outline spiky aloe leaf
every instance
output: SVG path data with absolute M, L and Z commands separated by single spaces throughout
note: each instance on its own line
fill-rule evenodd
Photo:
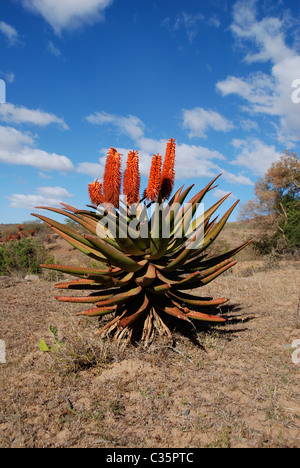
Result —
M 77 297 L 71 296 L 54 296 L 54 298 L 60 302 L 82 303 L 97 303 L 100 301 L 111 299 L 114 295 L 114 294 L 118 293 L 118 290 L 109 290 L 110 292 L 109 294 L 105 293 L 107 294 L 99 295 L 100 294 L 94 295 L 92 294 L 88 296 Z
M 249 240 L 240 246 L 226 253 L 209 259 L 204 261 L 201 259 L 204 257 L 194 259 L 186 263 L 184 270 L 187 271 L 191 271 L 195 270 L 200 271 L 214 266 L 224 261 L 233 257 L 252 242 L 252 240 Z
M 154 294 L 164 294 L 171 289 L 171 286 L 172 285 L 164 283 L 166 284 L 161 284 L 150 287 L 147 288 L 147 291 Z
M 133 324 L 146 310 L 149 306 L 149 301 L 148 296 L 144 295 L 141 302 L 136 301 L 132 301 L 130 309 L 130 312 L 129 309 L 120 321 L 119 320 L 118 327 L 121 330 Z
M 41 220 L 50 227 L 56 229 L 56 231 L 59 235 L 63 236 L 64 235 L 69 236 L 70 240 L 75 240 L 83 245 L 81 246 L 84 247 L 88 247 L 93 249 L 93 245 L 84 237 L 77 232 L 63 224 L 44 216 L 33 214 L 31 215 L 34 216 L 40 219 Z M 99 257 L 99 252 L 97 252 L 97 253 Z
M 196 298 L 196 297 L 189 294 L 185 294 L 180 291 L 173 292 L 169 291 L 168 295 L 178 301 L 181 301 L 183 305 L 190 305 L 202 307 L 213 306 L 217 306 L 225 304 L 228 300 L 229 299 L 223 298 L 214 299 L 210 298 Z
M 221 268 L 220 268 L 209 276 L 201 276 L 197 279 L 195 279 L 195 281 L 191 280 L 190 282 L 180 286 L 180 287 L 177 288 L 182 290 L 187 289 L 193 289 L 201 287 L 206 285 L 215 279 L 220 275 L 226 271 L 234 266 L 237 262 L 235 261 L 236 262 L 232 262 Z
M 89 241 L 96 247 L 97 247 L 102 254 L 106 257 L 108 261 L 117 266 L 128 272 L 134 272 L 139 270 L 147 264 L 147 260 L 136 261 L 130 257 L 119 251 L 112 246 L 107 245 L 102 239 L 96 238 L 90 236 L 86 236 Z
M 104 263 L 107 267 L 95 269 L 61 265 L 43 265 L 44 268 L 52 269 L 75 276 L 76 280 L 61 282 L 56 285 L 57 289 L 90 291 L 87 295 L 78 297 L 68 296 L 55 296 L 61 302 L 94 304 L 95 308 L 86 310 L 78 314 L 90 317 L 115 313 L 114 318 L 103 326 L 97 333 L 103 337 L 110 333 L 123 340 L 134 336 L 133 331 L 137 331 L 141 325 L 141 339 L 147 341 L 153 336 L 153 326 L 171 337 L 171 333 L 165 320 L 169 317 L 175 317 L 189 323 L 192 319 L 220 323 L 226 320 L 220 316 L 218 307 L 227 302 L 226 298 L 213 298 L 194 296 L 191 291 L 206 285 L 236 264 L 231 258 L 248 245 L 249 241 L 224 254 L 209 258 L 208 249 L 221 232 L 237 202 L 220 219 L 214 214 L 230 194 L 225 196 L 198 217 L 197 209 L 206 194 L 215 188 L 215 182 L 220 176 L 216 177 L 185 204 L 193 185 L 187 188 L 181 187 L 171 198 L 168 189 L 174 184 L 174 158 L 175 141 L 170 139 L 167 148 L 163 172 L 163 179 L 160 183 L 161 157 L 156 155 L 158 171 L 145 192 L 145 198 L 138 202 L 136 214 L 132 208 L 138 198 L 136 182 L 140 182 L 137 169 L 127 175 L 125 189 L 128 205 L 116 202 L 120 188 L 118 171 L 118 194 L 113 191 L 109 185 L 109 174 L 115 174 L 114 162 L 111 157 L 107 162 L 104 174 L 106 189 L 102 191 L 102 185 L 96 181 L 93 185 L 92 203 L 103 203 L 98 207 L 87 205 L 92 210 L 81 210 L 62 203 L 63 209 L 42 207 L 52 212 L 63 215 L 79 224 L 88 233 L 84 235 L 62 224 L 45 217 L 37 216 L 66 241 L 85 255 Z M 128 179 L 132 181 L 135 192 L 133 197 Z M 149 218 L 149 209 L 156 201 L 156 205 Z M 112 198 L 114 201 L 112 209 L 106 205 Z M 138 155 L 136 151 L 134 163 L 138 163 Z M 109 155 L 115 154 L 117 150 L 111 149 Z
M 128 301 L 133 297 L 138 295 L 142 290 L 142 288 L 140 287 L 135 287 L 137 288 L 130 289 L 115 295 L 111 298 L 99 301 L 97 304 L 98 307 L 105 307 L 113 305 L 122 304 L 126 303 Z
M 97 289 L 97 290 L 105 288 L 105 289 L 108 287 L 92 279 L 77 279 L 79 280 L 74 280 L 67 282 L 55 284 L 55 288 L 60 289 L 68 289 L 72 290 L 72 289 L 76 290 L 80 289 L 85 290 L 93 290 Z
M 185 321 L 190 322 L 190 321 L 186 313 L 182 312 L 179 308 L 175 306 L 171 307 L 165 307 L 162 309 L 162 308 L 158 306 L 159 309 L 163 310 L 166 314 L 170 315 L 178 319 Z
M 148 265 L 144 267 L 144 269 L 139 271 L 139 275 L 135 280 L 136 284 L 139 286 L 146 287 L 151 285 L 155 280 L 157 276 L 157 273 L 155 267 L 151 264 L 149 263 Z
M 215 181 L 219 178 L 221 174 L 220 174 L 209 183 L 204 189 L 200 191 L 189 201 L 187 209 L 183 207 L 176 216 L 175 221 L 174 235 L 178 234 L 179 231 L 181 231 L 181 237 L 186 237 L 186 235 L 190 233 L 189 230 L 186 230 L 186 226 L 190 226 L 192 222 L 194 216 L 199 205 L 202 201 L 207 192 L 208 192 Z
M 106 280 L 110 280 L 112 276 L 111 272 L 109 270 L 105 270 L 93 268 L 81 267 L 61 265 L 49 264 L 42 264 L 41 267 L 43 268 L 55 270 L 64 273 L 85 278 L 93 277 L 94 278 L 96 277 L 104 281 Z M 118 272 L 121 272 L 120 268 Z
M 219 316 L 211 315 L 199 312 L 193 311 L 191 311 L 187 313 L 187 317 L 198 320 L 208 322 L 216 322 L 223 323 L 227 320 L 224 318 Z
M 50 207 L 38 206 L 37 209 L 41 209 L 50 211 L 56 213 L 61 214 L 71 219 L 81 225 L 92 233 L 96 234 L 97 223 L 90 219 L 87 221 L 81 216 L 76 215 L 72 214 L 65 210 L 57 209 L 59 208 Z
M 169 228 L 167 220 L 165 216 L 166 209 L 163 208 L 162 204 L 162 200 L 159 195 L 158 201 L 155 205 L 155 207 L 152 219 L 152 228 L 150 234 L 150 252 L 149 259 L 153 260 L 161 258 L 165 253 L 169 244 Z
M 217 238 L 221 231 L 224 227 L 228 219 L 232 212 L 239 202 L 239 200 L 237 200 L 229 209 L 223 216 L 221 219 L 205 237 L 204 240 L 204 244 L 201 250 L 202 251 L 208 248 L 212 243 Z
M 104 308 L 100 308 L 90 309 L 80 312 L 74 315 L 78 316 L 97 317 L 113 313 L 116 309 L 116 307 L 102 307 Z

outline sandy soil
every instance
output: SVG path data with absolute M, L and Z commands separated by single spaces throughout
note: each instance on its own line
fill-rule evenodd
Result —
M 6 363 L 0 364 L 0 444 L 1 448 L 58 447 L 136 447 L 192 448 L 203 447 L 269 447 L 300 448 L 300 364 L 293 363 L 291 343 L 300 338 L 300 326 L 297 310 L 300 293 L 300 270 L 297 264 L 287 265 L 268 271 L 261 271 L 243 262 L 234 272 L 219 278 L 200 292 L 210 295 L 230 297 L 230 304 L 222 310 L 227 317 L 227 325 L 204 329 L 197 326 L 197 343 L 190 340 L 188 335 L 175 332 L 176 346 L 172 347 L 168 341 L 159 339 L 148 349 L 131 346 L 121 352 L 114 343 L 97 339 L 94 334 L 98 326 L 97 320 L 75 317 L 74 313 L 83 306 L 57 303 L 54 299 L 54 283 L 43 280 L 29 281 L 19 278 L 0 277 L 0 339 L 6 343 Z M 41 338 L 51 347 L 55 345 L 49 326 L 57 327 L 61 347 L 46 353 L 38 349 Z

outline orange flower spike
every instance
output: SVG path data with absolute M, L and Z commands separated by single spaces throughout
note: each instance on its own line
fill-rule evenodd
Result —
M 103 186 L 104 202 L 111 204 L 117 208 L 119 207 L 119 199 L 121 192 L 121 155 L 114 148 L 110 148 L 107 156 L 106 161 L 103 179 Z
M 103 202 L 102 184 L 98 182 L 98 180 L 97 178 L 94 182 L 88 185 L 88 190 L 90 198 L 91 201 L 93 205 L 98 206 Z
M 148 199 L 147 200 L 151 201 L 155 201 L 158 195 L 160 186 L 161 176 L 161 169 L 162 159 L 161 155 L 157 154 L 158 155 L 153 155 L 150 172 L 149 178 L 148 185 L 145 191 L 144 192 L 144 197 Z
M 139 194 L 140 186 L 139 158 L 137 151 L 130 151 L 128 154 L 126 169 L 124 173 L 123 182 L 123 193 L 127 198 L 127 204 L 131 205 L 138 202 L 140 198 Z
M 160 186 L 161 194 L 163 199 L 168 199 L 171 194 L 174 185 L 175 177 L 175 168 L 174 170 L 175 162 L 175 139 L 170 139 L 167 144 L 166 152 L 161 176 L 161 188 Z

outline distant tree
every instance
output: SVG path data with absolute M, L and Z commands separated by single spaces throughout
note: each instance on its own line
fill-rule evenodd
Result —
M 273 248 L 279 240 L 283 241 L 284 247 L 300 247 L 300 160 L 298 154 L 285 151 L 279 160 L 271 165 L 265 176 L 258 180 L 255 186 L 255 198 L 244 205 L 241 210 L 240 215 L 240 219 L 247 219 L 260 218 L 267 224 L 272 225 L 274 229 L 274 235 L 271 242 L 268 238 L 268 245 Z

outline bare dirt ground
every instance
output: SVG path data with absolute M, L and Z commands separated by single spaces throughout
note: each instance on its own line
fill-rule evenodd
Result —
M 74 313 L 83 306 L 57 303 L 54 299 L 54 283 L 40 279 L 32 282 L 21 278 L 0 277 L 0 338 L 6 342 L 6 364 L 0 364 L 0 447 L 5 448 L 57 447 L 156 448 L 241 447 L 300 448 L 300 365 L 293 362 L 290 346 L 294 340 L 300 339 L 300 327 L 297 309 L 300 293 L 300 269 L 297 263 L 281 265 L 269 271 L 257 268 L 257 264 L 242 262 L 234 270 L 201 289 L 201 294 L 230 297 L 229 307 L 222 309 L 228 320 L 225 326 L 206 328 L 197 327 L 198 345 L 175 330 L 176 346 L 172 347 L 168 341 L 159 339 L 147 349 L 131 346 L 122 351 L 108 341 L 101 341 L 93 335 L 98 326 L 97 320 L 75 317 Z M 43 352 L 38 348 L 41 338 L 50 346 L 54 345 L 53 337 L 49 330 L 50 325 L 56 326 L 62 346 L 55 351 Z
M 184 335 L 175 330 L 175 346 L 160 337 L 147 349 L 135 345 L 121 351 L 113 342 L 99 340 L 94 334 L 98 327 L 97 320 L 74 316 L 83 306 L 56 302 L 54 284 L 61 279 L 53 272 L 35 280 L 28 281 L 21 277 L 0 277 L 0 339 L 6 344 L 6 363 L 0 363 L 0 448 L 76 447 L 107 448 L 166 448 L 239 447 L 300 448 L 300 364 L 293 362 L 291 344 L 300 338 L 299 298 L 300 294 L 300 262 L 255 259 L 252 252 L 246 249 L 236 258 L 240 261 L 232 270 L 200 290 L 199 295 L 231 298 L 222 311 L 227 318 L 226 325 L 210 327 L 196 324 L 196 341 L 191 340 L 190 328 L 184 328 Z M 49 241 L 48 231 L 41 231 L 36 234 L 57 261 L 67 264 L 88 264 L 89 260 L 54 235 Z M 224 232 L 216 247 L 220 253 L 254 236 L 256 232 L 252 225 L 233 223 Z M 49 326 L 56 327 L 61 348 L 56 346 Z M 52 351 L 47 352 L 39 350 L 40 340 L 44 340 Z

